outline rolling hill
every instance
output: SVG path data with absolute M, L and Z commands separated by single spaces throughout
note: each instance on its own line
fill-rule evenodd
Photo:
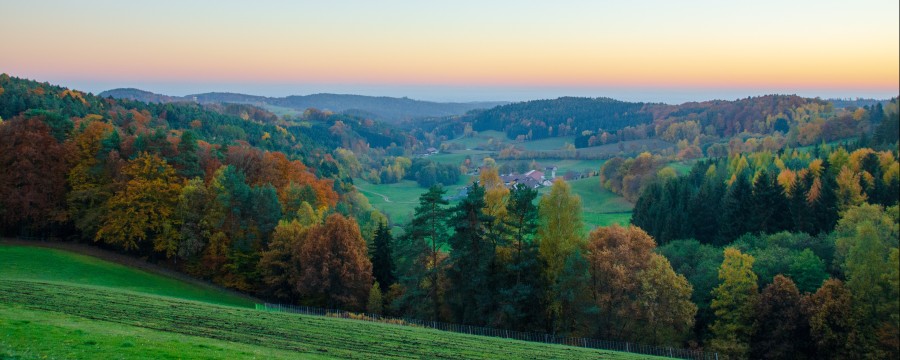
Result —
M 101 92 L 98 96 L 158 103 L 180 102 L 219 103 L 237 103 L 288 108 L 301 112 L 309 108 L 332 111 L 337 113 L 368 114 L 376 120 L 391 122 L 397 122 L 419 118 L 462 115 L 472 110 L 490 108 L 507 103 L 501 102 L 483 102 L 445 103 L 416 100 L 404 97 L 400 98 L 380 96 L 381 97 L 344 94 L 330 94 L 324 93 L 308 95 L 295 95 L 284 97 L 267 97 L 235 93 L 217 92 L 187 95 L 182 97 L 170 96 L 132 88 L 121 88 Z
M 0 358 L 268 358 L 491 358 L 515 359 L 520 358 L 566 359 L 579 358 L 636 359 L 649 356 L 452 333 L 421 328 L 326 317 L 261 311 L 246 308 L 246 301 L 229 299 L 223 294 L 102 260 L 65 251 L 25 246 L 0 245 L 0 319 Z

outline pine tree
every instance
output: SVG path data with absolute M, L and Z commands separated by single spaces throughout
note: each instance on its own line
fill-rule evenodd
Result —
M 405 288 L 402 298 L 397 299 L 397 307 L 407 309 L 410 314 L 418 317 L 436 320 L 440 318 L 442 303 L 441 287 L 444 280 L 445 256 L 441 251 L 447 244 L 448 235 L 447 222 L 448 213 L 446 207 L 448 201 L 442 197 L 446 191 L 439 185 L 435 185 L 421 196 L 413 218 L 407 227 L 404 235 L 399 242 L 394 256 L 398 261 L 397 265 L 401 275 L 399 280 Z
M 447 274 L 453 290 L 448 296 L 448 302 L 454 312 L 456 321 L 468 324 L 483 324 L 489 311 L 493 310 L 492 304 L 494 300 L 491 266 L 494 260 L 495 246 L 485 238 L 486 227 L 494 221 L 484 213 L 485 203 L 484 197 L 485 189 L 476 182 L 470 188 L 466 197 L 452 209 L 450 220 L 455 232 L 449 239 L 451 250 L 449 257 L 449 268 Z
M 751 202 L 752 206 L 748 215 L 751 219 L 749 223 L 749 230 L 754 232 L 773 233 L 787 229 L 787 225 L 785 220 L 789 220 L 786 215 L 788 213 L 787 202 L 775 177 L 763 169 L 757 176 L 753 183 L 752 198 Z
M 722 200 L 722 221 L 720 225 L 719 240 L 724 243 L 737 238 L 747 232 L 752 231 L 749 214 L 752 204 L 752 188 L 747 178 L 743 175 L 737 174 L 734 182 L 729 188 Z
M 511 191 L 507 205 L 507 216 L 504 224 L 509 239 L 506 251 L 508 259 L 503 270 L 505 278 L 501 283 L 501 288 L 498 293 L 501 318 L 502 324 L 514 328 L 523 328 L 537 320 L 541 311 L 541 304 L 535 301 L 542 290 L 541 269 L 538 254 L 537 244 L 534 240 L 534 235 L 538 225 L 538 210 L 533 201 L 539 192 L 521 184 L 517 184 Z
M 393 258 L 393 238 L 390 230 L 384 222 L 380 222 L 376 229 L 373 242 L 374 246 L 372 253 L 373 276 L 379 284 L 384 284 L 384 288 L 388 288 L 396 282 L 394 272 L 395 270 Z

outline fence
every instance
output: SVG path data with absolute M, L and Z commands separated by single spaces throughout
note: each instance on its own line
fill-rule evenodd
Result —
M 636 344 L 634 343 L 586 338 L 558 336 L 553 334 L 533 332 L 523 332 L 500 329 L 404 318 L 387 317 L 376 314 L 347 312 L 348 311 L 293 305 L 264 303 L 256 305 L 256 310 L 284 312 L 342 318 L 428 328 L 465 334 L 512 339 L 524 341 L 573 346 L 587 348 L 675 358 L 706 360 L 718 360 L 718 354 L 704 351 Z

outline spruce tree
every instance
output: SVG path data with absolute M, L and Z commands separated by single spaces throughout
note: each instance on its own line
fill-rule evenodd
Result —
M 729 188 L 722 201 L 722 214 L 723 218 L 720 224 L 719 238 L 721 243 L 726 243 L 736 238 L 745 233 L 753 230 L 750 225 L 749 213 L 751 208 L 752 200 L 752 189 L 748 179 L 740 174 L 737 174 L 734 182 Z
M 444 264 L 445 256 L 441 251 L 447 244 L 448 235 L 447 222 L 447 200 L 443 198 L 445 191 L 440 185 L 435 185 L 421 195 L 412 220 L 406 228 L 406 233 L 398 244 L 397 254 L 398 266 L 401 272 L 400 282 L 404 285 L 405 290 L 397 305 L 407 310 L 413 316 L 435 320 L 439 319 L 442 301 L 440 288 L 444 277 Z
M 470 188 L 465 198 L 451 210 L 450 222 L 453 226 L 454 232 L 449 239 L 450 251 L 448 275 L 453 291 L 449 293 L 447 301 L 454 313 L 456 321 L 467 324 L 483 324 L 494 300 L 493 291 L 491 266 L 495 252 L 493 245 L 485 236 L 487 227 L 494 219 L 484 214 L 485 202 L 484 197 L 485 189 L 476 182 Z
M 379 284 L 383 284 L 381 287 L 388 288 L 396 282 L 394 271 L 394 262 L 392 256 L 393 242 L 393 238 L 390 230 L 385 223 L 381 222 L 376 229 L 373 241 L 374 248 L 372 254 L 373 274 L 376 280 Z

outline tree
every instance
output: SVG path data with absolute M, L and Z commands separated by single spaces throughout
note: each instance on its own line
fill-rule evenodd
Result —
M 394 274 L 395 268 L 393 258 L 393 237 L 390 230 L 384 222 L 379 222 L 378 226 L 375 232 L 374 239 L 374 248 L 372 256 L 373 275 L 377 283 L 382 284 L 388 288 L 397 281 Z
M 639 304 L 642 313 L 641 324 L 638 328 L 637 340 L 660 345 L 676 346 L 685 340 L 694 323 L 694 319 L 698 309 L 696 305 L 691 302 L 692 287 L 685 277 L 675 273 L 667 259 L 657 254 L 652 254 L 649 266 L 636 275 L 640 285 L 636 300 Z
M 582 236 L 583 226 L 581 215 L 581 198 L 571 193 L 571 188 L 563 179 L 556 179 L 549 193 L 541 198 L 539 206 L 539 218 L 540 223 L 537 230 L 538 248 L 539 257 L 544 265 L 544 277 L 550 287 L 546 297 L 548 308 L 551 329 L 556 328 L 555 323 L 560 320 L 561 305 L 558 300 L 559 294 L 555 293 L 555 289 L 558 289 L 557 282 L 567 259 L 571 253 L 583 246 L 584 241 Z
M 509 240 L 506 245 L 498 250 L 498 256 L 505 265 L 504 273 L 506 278 L 500 282 L 499 300 L 502 323 L 510 327 L 520 329 L 535 322 L 541 314 L 541 304 L 536 304 L 535 300 L 543 289 L 544 285 L 541 274 L 541 266 L 538 256 L 538 248 L 534 237 L 538 224 L 538 210 L 534 203 L 538 191 L 521 184 L 516 184 L 510 193 L 507 205 L 507 215 L 504 227 Z
M 495 251 L 495 246 L 485 238 L 486 225 L 493 222 L 492 218 L 484 214 L 485 202 L 484 198 L 485 190 L 477 182 L 472 184 L 465 198 L 452 210 L 449 222 L 453 224 L 454 231 L 449 240 L 450 247 L 448 277 L 453 291 L 448 294 L 448 303 L 453 310 L 457 321 L 467 324 L 481 324 L 486 320 L 488 313 L 493 310 L 494 296 L 492 289 L 495 288 L 492 277 Z
M 177 146 L 177 155 L 173 160 L 173 165 L 181 176 L 189 179 L 203 176 L 200 166 L 199 157 L 197 153 L 198 147 L 197 135 L 193 131 L 187 130 L 182 133 Z
M 896 334 L 898 314 L 897 310 L 898 293 L 896 275 L 896 268 L 900 266 L 897 260 L 897 246 L 891 247 L 886 239 L 880 238 L 874 224 L 870 222 L 863 222 L 857 226 L 855 240 L 849 249 L 844 267 L 847 279 L 847 286 L 853 295 L 854 309 L 860 321 L 862 333 L 866 342 L 878 346 L 878 350 L 872 353 L 890 357 L 898 354 Z
M 637 329 L 637 323 L 643 315 L 640 304 L 634 300 L 639 296 L 641 284 L 637 276 L 650 265 L 652 252 L 655 246 L 653 239 L 641 229 L 633 226 L 626 228 L 616 225 L 608 227 L 600 227 L 591 232 L 588 240 L 586 257 L 589 264 L 590 284 L 593 299 L 600 310 L 598 327 L 600 337 L 622 339 L 634 338 Z
M 552 290 L 558 296 L 554 300 L 558 315 L 557 320 L 553 325 L 553 332 L 565 334 L 569 336 L 584 336 L 591 332 L 592 323 L 589 318 L 597 313 L 597 306 L 592 302 L 590 290 L 587 285 L 590 281 L 590 275 L 588 271 L 589 264 L 582 254 L 580 249 L 576 248 L 569 254 L 565 260 L 564 266 Z
M 106 203 L 108 209 L 94 240 L 118 246 L 126 250 L 137 250 L 147 244 L 152 244 L 152 249 L 171 257 L 176 253 L 179 235 L 176 224 L 173 220 L 182 185 L 173 168 L 155 154 L 143 153 L 136 158 L 130 161 L 123 171 L 124 181 L 118 185 L 118 190 Z
M 765 171 L 761 171 L 757 176 L 753 183 L 750 214 L 751 218 L 749 230 L 767 233 L 773 233 L 778 231 L 787 230 L 788 226 L 785 220 L 788 219 L 787 199 L 785 198 L 781 188 L 778 186 L 776 177 L 770 175 Z
M 383 311 L 383 298 L 381 289 L 378 281 L 375 282 L 370 289 L 366 307 L 366 311 L 369 313 L 376 314 L 380 315 Z
M 192 259 L 201 253 L 205 246 L 210 235 L 213 230 L 209 223 L 205 221 L 205 216 L 210 209 L 212 199 L 207 188 L 202 179 L 195 178 L 188 181 L 182 189 L 178 199 L 175 215 L 176 222 L 180 225 L 179 233 L 180 241 L 177 252 L 179 259 Z
M 737 174 L 736 179 L 728 189 L 722 201 L 722 220 L 719 236 L 723 239 L 727 240 L 736 238 L 743 234 L 752 230 L 750 222 L 746 215 L 750 210 L 753 204 L 752 197 L 752 189 L 747 177 L 741 174 Z
M 344 308 L 354 310 L 364 309 L 373 281 L 371 263 L 368 258 L 366 244 L 359 231 L 359 227 L 354 221 L 339 214 L 332 214 L 326 219 L 324 224 L 310 228 L 300 246 L 299 254 L 300 273 L 294 285 L 298 294 L 311 304 L 333 308 Z
M 718 275 L 718 270 L 724 259 L 722 249 L 706 244 L 702 244 L 696 240 L 689 239 L 687 240 L 677 240 L 658 248 L 658 252 L 666 257 L 675 271 L 687 278 L 693 288 L 692 301 L 698 308 L 695 325 L 696 338 L 701 339 L 705 338 L 709 325 L 715 318 L 710 306 L 713 296 L 713 289 L 719 284 Z
M 813 292 L 821 286 L 828 277 L 824 261 L 807 248 L 802 251 L 793 257 L 788 270 L 787 275 L 796 280 L 796 284 L 799 290 L 804 293 L 808 293 Z
M 839 359 L 855 357 L 853 351 L 858 347 L 859 337 L 857 330 L 856 318 L 853 313 L 852 294 L 840 280 L 829 279 L 813 294 L 806 296 L 802 299 L 802 307 L 805 315 L 809 320 L 810 335 L 814 348 L 813 357 L 824 359 Z
M 803 314 L 801 307 L 801 297 L 798 289 L 790 279 L 781 275 L 777 275 L 772 283 L 765 287 L 760 296 L 755 309 L 756 319 L 755 324 L 756 330 L 751 338 L 751 358 L 782 359 L 795 359 L 808 353 L 809 337 L 808 321 Z
M 81 121 L 72 139 L 74 164 L 68 175 L 67 179 L 69 190 L 65 197 L 68 205 L 68 217 L 80 232 L 83 238 L 91 239 L 95 236 L 105 209 L 103 205 L 113 194 L 113 180 L 119 160 L 116 151 L 107 148 L 104 143 L 115 131 L 112 125 L 92 118 Z
M 406 307 L 412 315 L 432 319 L 438 319 L 441 313 L 442 302 L 441 285 L 444 281 L 444 261 L 446 257 L 441 251 L 447 244 L 448 235 L 447 222 L 447 200 L 443 198 L 445 190 L 437 184 L 421 195 L 412 220 L 408 225 L 405 234 L 399 241 L 395 256 L 400 273 L 400 281 L 404 288 L 403 294 L 397 301 L 396 307 Z
M 577 248 L 583 245 L 583 224 L 581 216 L 581 200 L 579 196 L 571 193 L 571 187 L 562 178 L 554 181 L 549 194 L 542 196 L 539 205 L 539 224 L 536 235 L 539 242 L 539 253 L 541 258 L 546 264 L 546 274 L 552 283 L 561 271 L 569 254 Z
M 299 262 L 301 246 L 307 235 L 309 228 L 296 221 L 282 221 L 276 228 L 266 250 L 261 253 L 258 267 L 262 285 L 260 293 L 266 297 L 289 303 L 294 303 L 298 300 L 294 285 L 301 271 Z
M 727 248 L 724 252 L 724 260 L 719 271 L 719 277 L 721 284 L 713 291 L 714 295 L 711 306 L 716 316 L 716 321 L 710 327 L 713 337 L 710 345 L 713 349 L 721 354 L 730 358 L 746 358 L 749 354 L 751 337 L 754 332 L 754 315 L 758 297 L 757 277 L 752 270 L 754 260 L 752 256 L 744 254 L 734 248 Z
M 66 218 L 65 206 L 66 180 L 68 169 L 68 147 L 58 142 L 48 125 L 36 118 L 25 119 L 16 117 L 0 124 L 0 227 L 22 231 L 48 231 L 51 224 L 63 222 Z

